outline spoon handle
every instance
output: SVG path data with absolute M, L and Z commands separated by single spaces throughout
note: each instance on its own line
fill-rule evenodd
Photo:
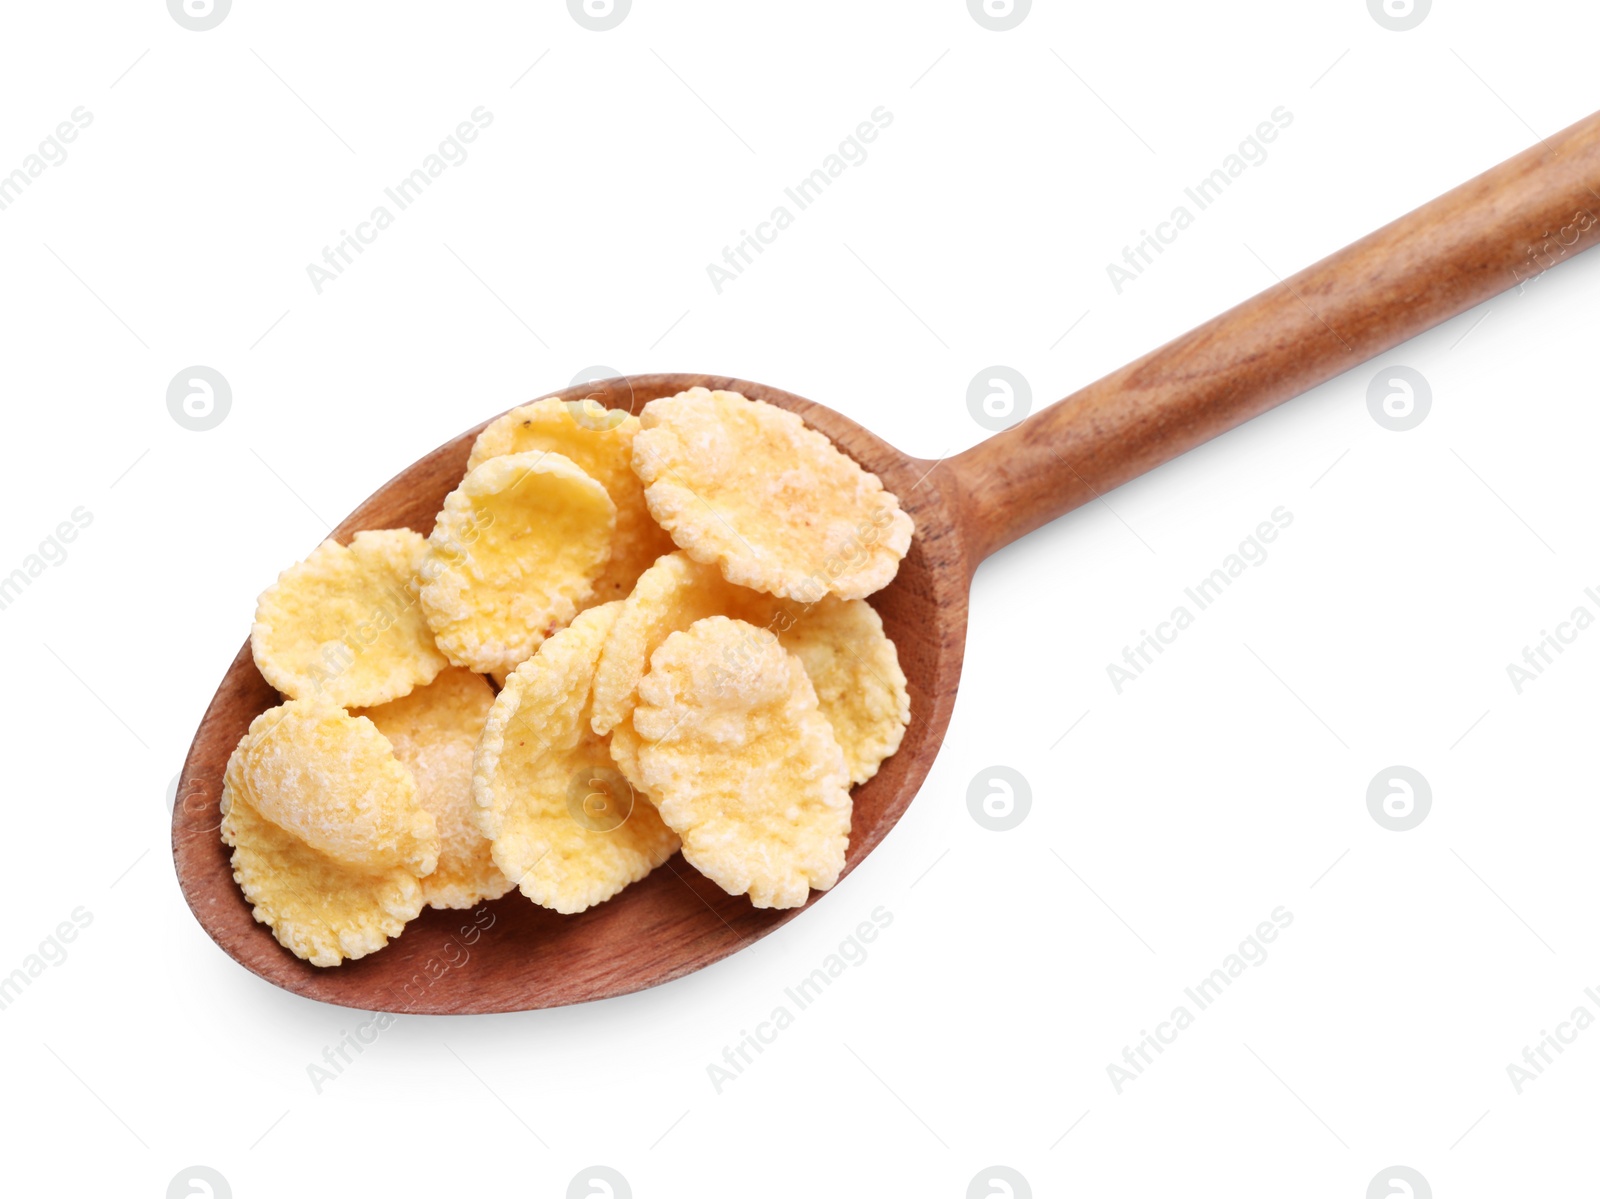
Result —
M 1523 286 L 1540 272 L 1600 242 L 1600 113 L 1596 113 L 949 461 L 961 495 L 964 541 L 972 570 L 989 554 L 1041 525 L 1509 288 Z

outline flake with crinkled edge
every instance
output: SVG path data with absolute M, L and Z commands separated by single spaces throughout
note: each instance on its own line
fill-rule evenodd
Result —
M 591 593 L 593 583 L 608 559 L 616 509 L 604 487 L 563 455 L 546 451 L 530 451 L 486 459 L 448 496 L 429 539 L 420 594 L 423 611 L 440 648 L 452 663 L 483 673 L 513 667 L 528 657 L 547 636 L 567 624 Z
M 806 902 L 811 888 L 826 890 L 836 882 L 845 864 L 852 809 L 845 759 L 799 659 L 785 651 L 771 631 L 717 615 L 672 634 L 653 654 L 632 719 L 640 738 L 639 765 L 664 823 L 682 837 L 684 858 L 732 895 L 748 894 L 756 907 L 794 908 Z
M 664 557 L 643 574 L 619 614 L 604 647 L 594 683 L 593 726 L 597 734 L 612 734 L 611 754 L 621 769 L 636 785 L 643 785 L 636 758 L 637 739 L 628 720 L 637 700 L 636 687 L 648 668 L 650 656 L 671 634 L 706 616 L 721 615 L 749 618 L 752 623 L 765 623 L 766 613 L 762 595 L 726 582 L 714 567 L 700 565 L 680 551 Z
M 834 728 L 854 784 L 866 781 L 900 745 L 909 716 L 907 685 L 893 644 L 884 633 L 880 617 L 865 601 L 827 597 L 809 606 L 728 583 L 715 567 L 696 563 L 681 551 L 660 560 L 641 577 L 608 635 L 595 681 L 594 721 L 597 731 L 611 734 L 611 755 L 624 775 L 637 786 L 644 786 L 637 759 L 639 739 L 629 719 L 650 657 L 669 635 L 709 615 L 731 616 L 774 631 L 783 646 L 800 657 L 816 690 L 820 709 Z
M 422 885 L 413 873 L 402 867 L 368 870 L 345 865 L 319 852 L 259 814 L 240 795 L 236 770 L 230 762 L 222 793 L 222 838 L 233 850 L 231 861 L 234 878 L 252 907 L 254 919 L 269 926 L 280 944 L 314 966 L 329 967 L 364 956 L 384 947 L 424 908 Z
M 258 814 L 334 861 L 365 871 L 402 867 L 419 877 L 433 872 L 441 848 L 434 817 L 421 803 L 413 774 L 396 758 L 392 746 L 372 722 L 321 700 L 291 700 L 256 717 L 230 761 L 240 795 Z
M 782 600 L 767 627 L 776 632 L 783 647 L 800 659 L 815 690 L 819 706 L 843 751 L 852 784 L 863 783 L 875 775 L 881 763 L 898 750 L 911 716 L 907 684 L 893 642 L 885 635 L 880 615 L 863 599 L 840 600 L 830 596 L 792 617 L 782 610 Z
M 251 635 L 252 655 L 261 674 L 278 690 L 294 700 L 319 696 L 341 705 L 375 705 L 403 696 L 416 686 L 430 682 L 446 664 L 422 612 L 414 589 L 428 541 L 410 528 L 357 532 L 348 547 L 327 539 L 303 561 L 281 573 L 277 581 L 260 596 Z
M 469 471 L 492 457 L 535 450 L 556 452 L 570 459 L 605 488 L 617 509 L 610 559 L 595 582 L 587 607 L 627 597 L 639 575 L 663 554 L 673 551 L 673 541 L 649 514 L 642 484 L 631 466 L 633 441 L 639 429 L 639 419 L 623 410 L 604 408 L 592 401 L 565 401 L 552 397 L 513 409 L 487 426 L 475 441 L 468 462 Z
M 568 628 L 555 634 L 509 676 L 488 717 L 475 761 L 474 788 L 482 831 L 491 838 L 495 863 L 532 901 L 566 914 L 580 912 L 609 898 L 671 856 L 679 843 L 644 795 L 633 791 L 610 764 L 605 738 L 592 732 L 590 720 L 591 685 L 601 646 L 621 605 L 614 602 L 581 613 Z
M 912 521 L 882 484 L 794 413 L 731 391 L 712 391 L 699 387 L 648 403 L 641 413 L 641 430 L 634 441 L 633 468 L 643 482 L 650 513 L 680 547 L 698 562 L 715 564 L 732 583 L 810 603 L 829 593 L 859 599 L 889 584 L 911 543 Z
M 488 839 L 481 833 L 472 789 L 474 752 L 495 695 L 486 679 L 461 667 L 449 667 L 431 683 L 396 701 L 354 714 L 366 716 L 390 742 L 399 761 L 409 769 L 417 783 L 420 801 L 434 816 L 441 843 L 437 868 L 422 880 L 424 898 L 430 907 L 464 909 L 505 894 L 512 885 L 493 863 Z

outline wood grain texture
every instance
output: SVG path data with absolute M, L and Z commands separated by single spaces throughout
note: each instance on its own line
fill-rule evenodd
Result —
M 311 998 L 366 1010 L 426 1013 L 482 1013 L 550 1007 L 628 993 L 701 969 L 758 939 L 829 896 L 815 892 L 805 909 L 756 910 L 745 897 L 731 897 L 676 856 L 646 879 L 586 913 L 566 917 L 539 907 L 515 892 L 472 912 L 428 910 L 382 951 L 332 969 L 315 968 L 289 954 L 254 918 L 230 871 L 229 852 L 219 836 L 221 779 L 227 759 L 255 716 L 282 701 L 256 670 L 247 642 L 236 656 L 204 716 L 181 773 L 173 821 L 173 853 L 184 896 L 205 930 L 235 960 L 271 983 Z M 792 410 L 883 479 L 915 519 L 918 534 L 895 582 L 871 598 L 896 646 L 909 684 L 912 720 L 901 748 L 868 783 L 856 788 L 846 876 L 900 818 L 932 765 L 951 713 L 964 648 L 969 569 L 954 535 L 954 520 L 925 462 L 904 456 L 844 417 L 791 394 L 745 380 L 697 375 L 652 375 L 605 381 L 555 393 L 565 399 L 594 395 L 608 406 L 632 409 L 695 385 L 730 389 Z M 435 450 L 387 483 L 330 534 L 345 543 L 359 530 L 405 526 L 427 535 L 445 497 L 461 479 L 476 428 Z M 262 563 L 262 579 L 268 583 L 282 563 Z
M 1600 240 L 1600 115 L 1596 113 L 950 461 L 962 489 L 962 530 L 973 561 L 1225 431 L 1582 252 Z

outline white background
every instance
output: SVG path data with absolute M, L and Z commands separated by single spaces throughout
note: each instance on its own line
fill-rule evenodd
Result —
M 390 474 L 468 426 L 592 366 L 742 374 L 830 404 L 912 453 L 935 459 L 980 440 L 965 389 L 991 363 L 1020 369 L 1042 407 L 1593 109 L 1594 5 L 1441 0 L 1417 29 L 1389 32 L 1356 0 L 1275 4 L 1046 4 L 1008 33 L 983 29 L 957 0 L 772 5 L 642 0 L 614 31 L 589 32 L 555 1 L 441 6 L 239 0 L 220 27 L 197 34 L 143 2 L 10 5 L 0 41 L 0 173 L 11 171 L 80 104 L 94 122 L 0 217 L 5 393 L 3 575 L 79 505 L 94 521 L 0 618 L 8 776 L 0 973 L 10 972 L 80 905 L 94 922 L 1 1016 L 6 1192 L 160 1197 L 183 1166 L 211 1165 L 239 1196 L 429 1193 L 558 1196 L 594 1162 L 619 1169 L 637 1195 L 950 1195 L 996 1162 L 1022 1172 L 1036 1195 L 1362 1196 L 1383 1167 L 1409 1164 L 1442 1196 L 1570 1193 L 1591 1175 L 1600 1031 L 1588 1031 L 1519 1095 L 1505 1069 L 1600 984 L 1592 921 L 1597 818 L 1592 742 L 1600 632 L 1589 631 L 1519 696 L 1504 668 L 1600 584 L 1590 516 L 1597 413 L 1591 356 L 1600 256 L 1564 267 L 1384 356 L 1424 373 L 1434 405 L 1412 432 L 1382 429 L 1365 405 L 1376 364 L 1358 369 L 1003 551 L 976 576 L 963 684 L 943 752 L 905 819 L 867 862 L 811 912 L 745 953 L 667 987 L 583 1008 L 470 1019 L 405 1017 L 318 1095 L 306 1068 L 360 1016 L 279 992 L 226 959 L 191 918 L 172 876 L 165 791 L 264 586 Z M 1294 521 L 1256 566 L 1120 696 L 1105 669 L 1280 504 Z M 1280 105 L 1294 116 L 1271 150 L 1120 296 L 1105 268 Z M 894 921 L 856 965 L 720 1095 L 706 1069 L 880 904 Z M 305 269 L 481 104 L 494 122 L 434 186 L 319 296 Z M 1295 919 L 1255 966 L 1120 1095 L 1106 1069 L 1281 904 Z M 720 295 L 705 270 L 881 104 L 894 120 L 857 164 Z M 193 363 L 221 370 L 234 389 L 227 420 L 198 434 L 168 416 L 166 384 Z M 1434 807 L 1413 832 L 1386 831 L 1366 811 L 1368 781 L 1395 763 L 1427 776 Z M 1026 775 L 1033 807 L 1012 832 L 987 832 L 967 813 L 967 784 L 993 763 Z

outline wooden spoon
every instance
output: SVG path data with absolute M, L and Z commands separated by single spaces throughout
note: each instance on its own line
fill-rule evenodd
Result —
M 910 458 L 841 415 L 785 391 L 740 379 L 678 373 L 619 378 L 555 393 L 630 408 L 693 386 L 732 389 L 797 412 L 896 492 L 916 523 L 916 537 L 894 583 L 873 597 L 909 680 L 912 721 L 900 751 L 856 794 L 847 875 L 899 820 L 931 767 L 951 715 L 963 658 L 969 581 L 978 564 L 994 550 L 1156 466 L 1593 245 L 1600 236 L 1600 114 L 1596 114 L 978 446 L 940 463 Z M 425 1013 L 476 1013 L 533 1009 L 619 995 L 666 982 L 725 958 L 805 910 L 756 910 L 745 897 L 730 897 L 677 857 L 612 900 L 576 917 L 539 908 L 516 893 L 472 912 L 427 911 L 383 951 L 330 970 L 311 967 L 280 947 L 240 895 L 218 832 L 221 779 L 227 758 L 253 717 L 280 700 L 255 669 L 247 642 L 233 661 L 202 720 L 182 771 L 172 825 L 177 878 L 198 921 L 229 955 L 264 979 L 304 996 L 359 1009 Z M 405 469 L 350 515 L 331 535 L 343 542 L 362 529 L 408 526 L 425 534 L 463 473 L 475 428 Z M 264 582 L 280 563 L 263 563 Z

